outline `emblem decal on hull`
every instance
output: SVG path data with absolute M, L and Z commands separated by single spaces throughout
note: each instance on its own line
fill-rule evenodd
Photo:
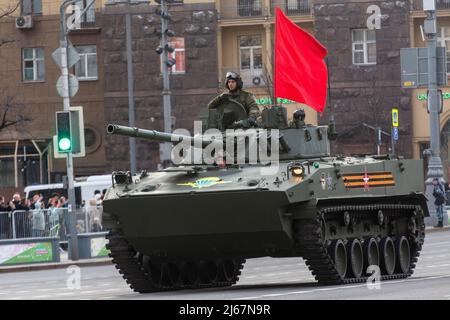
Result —
M 367 172 L 366 168 L 364 173 L 351 173 L 343 174 L 344 186 L 348 189 L 356 189 L 360 188 L 365 190 L 363 191 L 369 191 L 369 188 L 380 187 L 395 187 L 395 179 L 392 172 Z
M 228 183 L 232 181 L 223 181 L 221 178 L 217 177 L 207 177 L 205 178 L 198 179 L 194 182 L 191 182 L 178 184 L 176 185 L 185 186 L 191 186 L 189 187 L 200 189 L 213 186 L 215 185 Z

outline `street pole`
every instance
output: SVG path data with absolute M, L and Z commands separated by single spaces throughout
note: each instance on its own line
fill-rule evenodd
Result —
M 434 197 L 432 196 L 433 188 L 432 181 L 436 178 L 442 183 L 444 183 L 442 161 L 440 157 L 440 106 L 441 100 L 438 96 L 437 73 L 437 26 L 435 6 L 435 0 L 430 1 L 424 0 L 424 9 L 429 8 L 430 10 L 425 11 L 427 15 L 425 22 L 425 33 L 427 37 L 428 59 L 428 106 L 429 116 L 430 138 L 430 148 L 431 153 L 429 159 L 426 186 L 427 193 L 432 201 L 428 202 L 430 214 L 430 220 L 429 224 L 436 225 L 437 223 L 436 209 L 434 203 Z M 444 224 L 447 220 L 446 215 L 444 212 Z
M 131 22 L 131 15 L 130 0 L 127 0 L 127 12 L 125 16 L 126 34 L 127 65 L 128 83 L 128 91 L 129 113 L 129 127 L 135 127 L 135 116 L 134 93 L 134 76 L 133 72 L 132 49 Z M 130 152 L 130 170 L 133 176 L 136 172 L 137 168 L 136 161 L 136 140 L 133 136 L 129 138 Z
M 164 131 L 168 133 L 172 133 L 171 104 L 171 93 L 170 89 L 169 68 L 166 62 L 168 61 L 169 53 L 166 49 L 163 52 L 163 60 L 162 64 L 163 70 L 163 89 L 162 93 L 163 95 L 164 117 Z M 171 148 L 169 143 L 161 144 L 161 161 L 164 167 L 169 163 L 171 159 L 170 152 Z M 168 44 L 168 37 L 164 31 L 168 29 L 168 24 L 167 20 L 161 17 L 161 47 L 165 49 Z M 161 0 L 161 12 L 168 12 L 167 4 L 165 0 Z
M 379 127 L 376 128 L 377 140 L 377 155 L 380 155 L 381 153 L 381 128 Z
M 394 130 L 395 130 L 393 126 L 391 128 L 391 153 L 393 158 L 395 158 L 395 147 Z
M 69 220 L 70 244 L 71 260 L 75 261 L 79 259 L 78 250 L 78 242 L 76 226 L 76 201 L 74 185 L 73 160 L 72 153 L 70 152 L 66 154 L 68 193 L 68 212 Z M 60 37 L 61 59 L 61 71 L 63 78 L 63 111 L 70 111 L 70 90 L 69 81 L 68 58 L 67 49 L 68 51 L 68 44 L 66 28 L 65 10 L 67 6 L 76 2 L 76 0 L 65 0 L 60 7 L 60 16 L 61 30 Z

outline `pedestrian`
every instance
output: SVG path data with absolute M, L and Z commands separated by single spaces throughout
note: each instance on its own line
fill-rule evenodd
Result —
M 101 213 L 100 209 L 97 205 L 97 200 L 96 202 L 95 198 L 89 201 L 89 207 L 87 208 L 87 212 L 89 219 L 89 231 L 92 232 L 98 232 L 98 228 L 101 224 Z M 94 231 L 94 229 L 97 230 L 97 231 Z
M 9 203 L 9 207 L 12 212 L 13 218 L 15 225 L 16 238 L 21 239 L 19 238 L 24 238 L 29 237 L 31 232 L 30 217 L 28 212 L 29 208 L 22 203 L 21 197 L 19 192 L 15 192 L 12 199 Z
M 446 198 L 444 186 L 441 184 L 438 178 L 434 178 L 432 183 L 433 185 L 433 193 L 432 193 L 435 198 L 434 205 L 435 203 L 436 209 L 436 213 L 438 221 L 438 223 L 436 227 L 442 228 L 443 226 L 443 217 L 444 203 L 446 202 Z
M 0 240 L 8 239 L 11 238 L 11 214 L 10 209 L 7 204 L 4 196 L 0 195 Z
M 45 218 L 44 211 L 40 209 L 34 209 L 36 210 L 32 210 L 32 236 L 33 238 L 38 237 L 44 237 L 45 235 Z

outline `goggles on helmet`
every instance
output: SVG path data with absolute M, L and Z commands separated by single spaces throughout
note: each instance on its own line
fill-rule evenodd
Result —
M 237 79 L 238 77 L 237 73 L 233 72 L 227 72 L 226 75 L 227 80 L 229 78 Z

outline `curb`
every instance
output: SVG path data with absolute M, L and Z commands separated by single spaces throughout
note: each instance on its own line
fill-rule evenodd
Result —
M 449 231 L 450 229 L 450 224 L 449 226 L 445 226 L 441 228 L 430 227 L 426 227 L 425 232 L 426 233 L 442 232 Z
M 112 258 L 106 258 L 99 260 L 88 260 L 74 261 L 60 262 L 45 264 L 38 264 L 18 265 L 14 266 L 0 267 L 0 274 L 3 273 L 33 271 L 45 270 L 66 268 L 70 266 L 75 265 L 80 267 L 85 266 L 95 266 L 112 265 Z

